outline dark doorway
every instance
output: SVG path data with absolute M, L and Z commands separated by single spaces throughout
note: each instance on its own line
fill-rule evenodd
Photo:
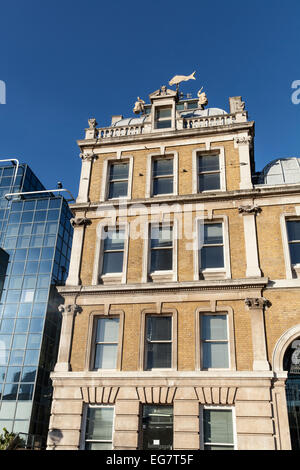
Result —
M 288 377 L 286 383 L 286 394 L 288 413 L 290 433 L 292 450 L 300 450 L 300 338 L 292 342 L 285 354 L 283 368 L 288 371 Z
M 144 405 L 143 409 L 142 426 L 142 448 L 146 450 L 171 450 L 173 447 L 173 407 L 164 405 Z

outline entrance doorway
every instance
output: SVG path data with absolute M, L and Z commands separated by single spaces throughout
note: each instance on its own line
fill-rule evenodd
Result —
M 287 350 L 284 357 L 283 368 L 288 371 L 288 377 L 286 383 L 286 394 L 288 415 L 292 450 L 300 450 L 300 337 L 297 340 L 293 341 Z
M 173 407 L 165 405 L 143 405 L 142 430 L 142 448 L 146 450 L 171 450 L 173 447 Z

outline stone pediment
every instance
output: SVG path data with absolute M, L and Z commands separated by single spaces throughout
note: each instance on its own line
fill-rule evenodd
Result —
M 165 98 L 172 98 L 172 97 L 176 98 L 178 95 L 177 91 L 172 90 L 167 88 L 166 86 L 162 86 L 161 88 L 155 91 L 149 95 L 150 100 L 151 102 L 156 99 Z

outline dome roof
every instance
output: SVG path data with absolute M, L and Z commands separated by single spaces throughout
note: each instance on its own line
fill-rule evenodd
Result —
M 182 117 L 203 117 L 210 116 L 223 115 L 228 114 L 227 112 L 221 109 L 217 108 L 206 108 L 208 109 L 200 110 L 200 109 L 185 111 L 180 113 Z
M 258 179 L 259 184 L 273 185 L 282 184 L 293 184 L 300 183 L 300 158 L 294 157 L 288 158 L 282 158 L 274 160 L 267 165 L 265 167 L 261 172 Z
M 144 115 L 140 117 L 129 118 L 125 118 L 118 121 L 114 123 L 111 127 L 116 127 L 125 126 L 142 124 L 148 116 L 146 115 Z

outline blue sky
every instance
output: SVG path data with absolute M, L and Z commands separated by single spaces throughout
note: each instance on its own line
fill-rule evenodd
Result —
M 235 0 L 206 2 L 199 0 L 148 1 L 58 0 L 17 0 L 2 3 L 0 9 L 0 79 L 6 83 L 6 105 L 0 105 L 0 158 L 14 157 L 29 164 L 46 187 L 52 189 L 60 180 L 76 197 L 81 165 L 76 140 L 83 138 L 88 118 L 95 117 L 100 126 L 109 125 L 112 115 L 132 116 L 132 109 L 137 95 L 148 101 L 149 94 L 168 82 L 175 74 L 189 74 L 195 70 L 197 79 L 182 84 L 181 91 L 195 95 L 203 85 L 211 107 L 219 107 L 229 111 L 228 96 L 243 96 L 250 119 L 256 121 L 255 153 L 257 170 L 261 170 L 266 163 L 277 157 L 300 156 L 300 106 L 292 103 L 292 82 L 300 79 L 300 0 L 253 0 L 249 2 Z

